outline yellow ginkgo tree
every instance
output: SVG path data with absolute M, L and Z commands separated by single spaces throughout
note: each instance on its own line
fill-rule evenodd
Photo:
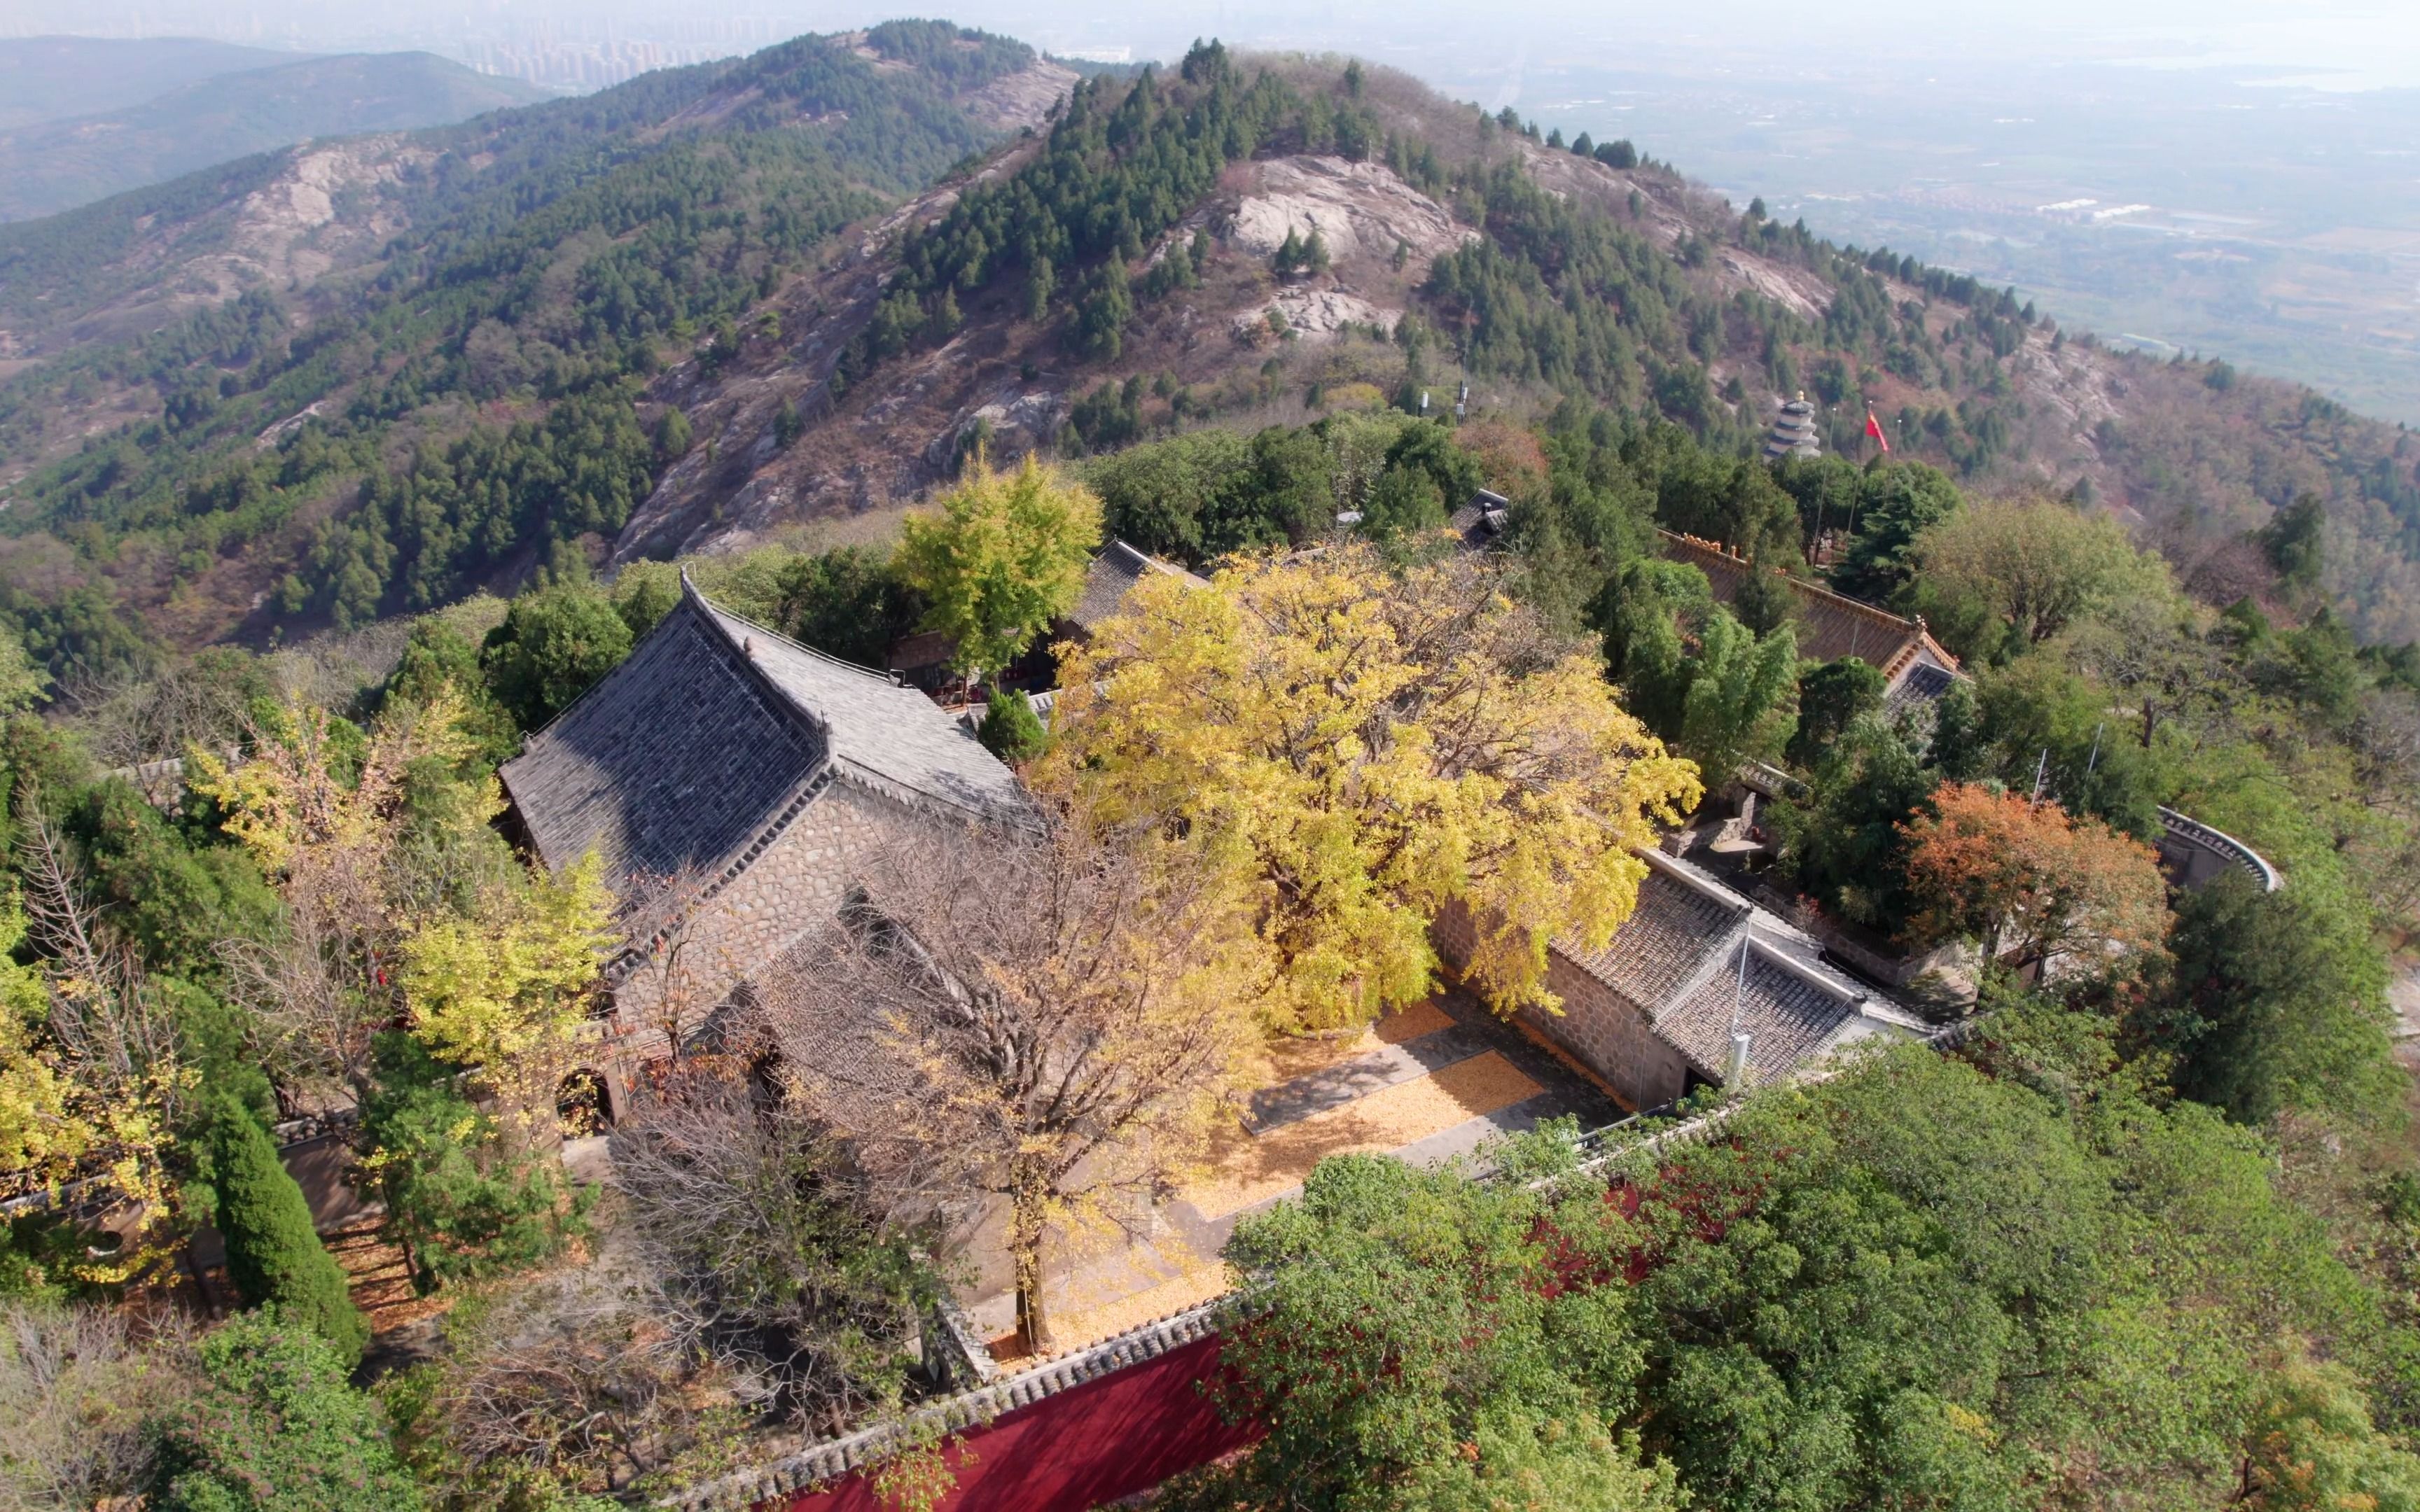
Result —
M 55 1053 L 47 1046 L 50 1001 L 39 974 L 10 958 L 26 934 L 24 914 L 16 897 L 0 898 L 0 1179 L 12 1184 L 39 1183 L 71 1167 L 97 1142 L 95 1130 L 70 1108 L 71 1086 L 61 1074 Z
M 922 627 L 947 636 L 953 644 L 952 666 L 962 671 L 996 671 L 1009 664 L 1078 599 L 1101 532 L 1102 503 L 1088 488 L 1030 455 L 1015 471 L 998 471 L 978 453 L 959 484 L 940 497 L 939 516 L 908 517 L 895 562 L 899 574 L 930 604 Z
M 442 692 L 426 703 L 400 705 L 363 735 L 317 708 L 296 703 L 255 735 L 251 759 L 233 767 L 203 755 L 194 785 L 225 812 L 225 827 L 255 854 L 288 904 L 286 939 L 232 963 L 264 1015 L 313 1066 L 366 1093 L 376 1034 L 402 1024 L 443 1061 L 478 1072 L 501 1089 L 536 1084 L 583 1010 L 610 939 L 611 897 L 593 858 L 554 876 L 516 865 L 485 827 L 503 806 L 493 777 L 451 777 L 472 751 L 456 699 Z
M 95 1181 L 117 1199 L 142 1208 L 168 1197 L 170 1132 L 180 1109 L 190 1111 L 195 1079 L 178 1059 L 165 1015 L 132 953 L 103 943 L 65 849 L 45 816 L 31 807 L 21 808 L 17 865 L 27 890 L 0 893 L 0 1196 L 65 1195 L 79 1181 Z M 90 1285 L 121 1283 L 158 1257 L 150 1246 L 137 1242 L 107 1257 L 92 1251 L 69 1269 Z M 39 967 L 18 966 L 11 955 L 29 941 L 41 958 Z
M 234 948 L 229 959 L 231 981 L 266 1023 L 284 1058 L 304 1076 L 342 1083 L 358 1098 L 367 1091 L 372 1041 L 401 1011 L 395 972 L 401 944 L 421 910 L 400 859 L 414 771 L 459 764 L 473 748 L 461 729 L 458 702 L 443 696 L 425 705 L 400 704 L 365 733 L 318 707 L 295 701 L 252 729 L 246 759 L 231 764 L 211 752 L 195 752 L 190 766 L 192 787 L 221 809 L 224 828 L 252 854 L 287 905 L 286 930 L 272 943 Z M 463 822 L 483 825 L 497 805 L 491 800 Z
M 1645 867 L 1633 853 L 1700 796 L 1699 775 L 1620 706 L 1594 654 L 1554 638 L 1536 616 L 1505 595 L 1494 568 L 1462 558 L 1395 573 L 1369 548 L 1341 545 L 1315 552 L 1231 560 L 1206 591 L 1173 577 L 1146 578 L 1084 646 L 1065 648 L 1052 749 L 1036 779 L 1081 794 L 1087 810 L 1116 825 L 1156 819 L 1170 843 L 1197 850 L 1203 864 L 1244 869 L 1272 966 L 1264 998 L 1278 1025 L 1320 1027 L 1356 1023 L 1426 994 L 1436 964 L 1428 927 L 1450 904 L 1466 908 L 1478 930 L 1469 980 L 1499 1011 L 1555 1001 L 1545 986 L 1546 943 L 1560 935 L 1600 948 L 1632 910 Z
M 440 1057 L 458 1065 L 483 1068 L 495 1077 L 531 1061 L 551 1063 L 547 1052 L 566 1040 L 585 1013 L 600 962 L 614 937 L 610 922 L 611 896 L 601 879 L 601 864 L 594 853 L 554 877 L 536 871 L 523 884 L 490 887 L 471 913 L 430 920 L 403 944 L 401 981 L 414 1031 Z

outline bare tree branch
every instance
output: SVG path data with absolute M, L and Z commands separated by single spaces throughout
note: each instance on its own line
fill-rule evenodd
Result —
M 1145 835 L 1097 845 L 1072 823 L 1039 840 L 935 832 L 898 837 L 870 866 L 862 899 L 842 926 L 797 949 L 761 983 L 759 1013 L 792 1101 L 843 1137 L 876 1207 L 904 1220 L 927 1221 L 977 1194 L 1004 1200 L 1022 1323 L 1037 1346 L 1048 1338 L 1040 1290 L 1045 1242 L 1068 1227 L 1140 1224 L 1190 1161 L 1258 1041 L 1243 994 L 1250 934 L 1240 903 L 1207 871 L 1173 871 Z

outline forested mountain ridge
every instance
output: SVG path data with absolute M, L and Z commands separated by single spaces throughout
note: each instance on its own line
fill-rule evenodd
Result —
M 1539 414 L 1571 393 L 1680 421 L 1717 446 L 1747 448 L 1783 397 L 1805 389 L 1823 406 L 1829 449 L 1864 455 L 1864 405 L 1872 404 L 1900 454 L 1931 460 L 1987 489 L 2036 488 L 2108 503 L 2132 517 L 2211 598 L 2261 592 L 2263 567 L 2244 537 L 2303 492 L 2331 504 L 2330 586 L 2367 635 L 2400 641 L 2420 633 L 2420 501 L 2410 438 L 2301 389 L 2200 363 L 2164 363 L 2069 336 L 2009 295 L 1885 254 L 1838 248 L 1718 200 L 1622 144 L 1578 153 L 1383 71 L 1252 58 L 1292 92 L 1214 184 L 1118 255 L 1128 305 L 1113 354 L 1085 320 L 1107 301 L 1108 257 L 1052 262 L 1041 318 L 1034 318 L 1030 261 L 993 253 L 974 283 L 920 291 L 912 313 L 895 296 L 901 261 L 945 226 L 964 190 L 1054 170 L 1022 144 L 967 181 L 939 188 L 768 306 L 784 335 L 669 369 L 649 397 L 681 409 L 702 450 L 672 468 L 615 548 L 623 558 L 739 539 L 793 519 L 910 497 L 947 474 L 978 435 L 1009 451 L 1042 442 L 1094 450 L 1213 415 L 1254 424 L 1430 386 L 1443 405 L 1466 376 L 1480 408 Z M 1285 239 L 1317 229 L 1324 265 L 1278 269 Z
M 2410 438 L 2302 390 L 2203 363 L 2160 363 L 2070 337 L 2012 296 L 1885 253 L 1839 248 L 1716 199 L 1626 144 L 1544 138 L 1383 69 L 1201 49 L 1164 75 L 1093 80 L 1039 132 L 980 157 L 1003 133 L 1042 123 L 1075 77 L 1016 44 L 932 23 L 892 23 L 451 128 L 271 155 L 0 234 L 0 340 L 40 361 L 0 387 L 0 604 L 56 670 L 141 656 L 142 635 L 175 643 L 301 631 L 430 607 L 575 548 L 600 562 L 738 544 L 790 524 L 914 500 L 976 447 L 1094 452 L 1203 422 L 1249 427 L 1431 393 L 1440 413 L 1468 380 L 1478 411 L 1538 416 L 1570 396 L 1680 422 L 1717 451 L 1750 453 L 1781 397 L 1805 389 L 1821 403 L 1829 448 L 1856 455 L 1870 403 L 1900 455 L 1934 462 L 1985 491 L 2036 489 L 2102 501 L 2132 518 L 2214 601 L 2262 594 L 2271 569 L 2247 534 L 2305 492 L 2327 505 L 2329 594 L 2369 640 L 2420 637 L 2420 497 Z
M 594 97 L 496 114 L 464 125 L 272 153 L 40 222 L 0 228 L 0 317 L 17 370 L 0 388 L 0 604 L 54 666 L 105 666 L 142 655 L 146 637 L 187 644 L 324 614 L 348 622 L 443 599 L 557 534 L 613 531 L 647 486 L 653 459 L 624 387 L 657 365 L 656 345 L 749 304 L 840 226 L 872 214 L 1042 112 L 1075 76 L 1018 44 L 938 23 L 901 23 L 839 38 L 803 38 L 741 61 L 659 72 Z M 465 445 L 515 459 L 478 479 L 479 502 L 402 574 L 385 563 L 371 584 L 318 548 L 320 522 L 356 511 L 365 480 Z

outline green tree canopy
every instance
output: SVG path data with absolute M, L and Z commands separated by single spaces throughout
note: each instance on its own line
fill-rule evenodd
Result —
M 2118 603 L 2173 597 L 2165 563 L 2155 554 L 2138 551 L 2123 526 L 2110 517 L 2086 515 L 2059 501 L 1980 501 L 1927 528 L 1911 551 L 1916 571 L 1912 600 L 1958 638 L 1950 642 L 1961 654 L 1984 648 L 1984 635 L 2003 625 L 2021 645 L 2038 645 L 2079 620 Z M 1968 604 L 1979 609 L 1983 623 L 1969 625 L 1975 614 L 1961 608 Z
M 480 658 L 494 699 L 527 731 L 541 727 L 629 655 L 632 645 L 631 628 L 605 596 L 591 587 L 566 585 L 544 589 L 515 600 L 504 622 L 489 634 Z
M 1025 693 L 1006 688 L 994 688 L 989 696 L 986 711 L 976 731 L 979 741 L 1002 761 L 1019 765 L 1037 758 L 1047 746 L 1047 733 Z
M 1779 839 L 1782 857 L 1794 871 L 1801 887 L 1823 905 L 1857 923 L 1890 931 L 1909 910 L 1903 864 L 1905 842 L 1900 828 L 1932 793 L 1936 776 L 1923 769 L 1904 740 L 1877 714 L 1853 719 L 1819 764 L 1805 799 L 1777 803 L 1767 812 Z
M 2150 1036 L 2177 1056 L 2177 1089 L 2255 1125 L 2284 1110 L 2334 1113 L 2372 1120 L 2394 1116 L 2409 1084 L 2392 1057 L 2393 1015 L 2384 997 L 2389 965 L 2366 926 L 2327 888 L 2289 887 L 2265 894 L 2243 873 L 2232 872 L 2180 898 L 2171 946 L 2176 962 L 2169 989 L 2142 1011 Z
M 1030 455 L 1014 473 L 999 472 L 979 457 L 965 479 L 941 498 L 939 515 L 909 517 L 896 560 L 900 578 L 927 600 L 923 627 L 946 635 L 954 643 L 952 665 L 964 671 L 1003 669 L 1077 601 L 1091 555 L 1100 543 L 1101 503 L 1091 491 Z
M 1692 665 L 1678 745 L 1683 753 L 1697 761 L 1711 785 L 1719 787 L 1745 760 L 1776 754 L 1792 733 L 1792 717 L 1790 707 L 1797 664 L 1795 634 L 1787 625 L 1760 639 L 1719 607 L 1704 622 Z
M 416 1286 L 425 1291 L 441 1283 L 525 1268 L 553 1257 L 579 1227 L 581 1206 L 566 1194 L 559 1162 L 516 1147 L 492 1118 L 470 1103 L 456 1069 L 439 1062 L 411 1035 L 392 1031 L 380 1038 L 374 1069 L 376 1087 L 363 1106 L 364 1167 L 387 1209 L 390 1233 L 402 1247 Z
M 22 713 L 39 703 L 51 684 L 47 673 L 36 664 L 27 653 L 23 638 L 13 626 L 0 623 L 0 718 Z
M 416 1512 L 424 1501 L 389 1445 L 376 1404 L 347 1383 L 350 1361 L 311 1328 L 270 1310 L 233 1319 L 202 1341 L 199 1352 L 207 1385 L 163 1425 L 153 1504 L 167 1512 Z
M 1240 1223 L 1226 1253 L 1244 1295 L 1225 1352 L 1227 1406 L 1259 1414 L 1270 1433 L 1237 1461 L 1166 1499 L 1170 1508 L 1656 1506 L 1671 1504 L 1783 1512 L 2042 1506 L 2047 1496 L 2095 1505 L 2219 1506 L 2401 1506 L 2418 1462 L 2374 1428 L 2358 1366 L 2313 1367 L 2312 1356 L 2381 1364 L 2379 1308 L 2315 1225 L 2281 1194 L 2260 1142 L 2201 1106 L 2150 1096 L 2115 1055 L 2109 1022 L 2019 998 L 1962 1059 L 1914 1045 L 1876 1052 L 1829 1082 L 1759 1095 L 1714 1140 L 1614 1154 L 1609 1167 L 1584 1174 L 1553 1132 L 1500 1149 L 1495 1184 L 1360 1155 L 1323 1163 L 1294 1201 Z M 2296 1499 L 2297 1478 L 2347 1500 Z
M 1865 473 L 1855 502 L 1854 532 L 1843 562 L 1834 574 L 1835 584 L 1850 594 L 1876 601 L 1887 600 L 1915 571 L 1914 547 L 1921 533 L 1957 514 L 1963 502 L 1954 484 L 1936 471 L 1920 463 L 1898 462 L 1870 469 Z
M 2040 775 L 2044 792 L 2071 812 L 2094 816 L 2136 838 L 2151 838 L 2158 830 L 2157 772 L 2140 746 L 2130 738 L 2130 719 L 2112 714 L 2106 692 L 2045 656 L 2030 656 L 1979 678 L 1978 697 L 1981 735 L 1991 749 L 1983 772 L 2029 795 Z
M 215 1193 L 215 1222 L 225 1241 L 229 1277 L 248 1306 L 273 1305 L 285 1324 L 316 1330 L 347 1368 L 359 1357 L 367 1338 L 367 1324 L 350 1301 L 345 1273 L 318 1240 L 303 1193 L 283 1165 L 269 1134 L 250 1110 L 223 1093 L 209 1103 L 206 1139 L 209 1179 Z
M 1624 688 L 1626 705 L 1651 729 L 1669 739 L 1681 729 L 1690 678 L 1687 629 L 1716 611 L 1705 573 L 1692 564 L 1651 557 L 1631 561 L 1608 583 L 1594 609 L 1604 633 L 1604 652 L 1609 674 Z
M 878 669 L 887 665 L 891 647 L 912 628 L 917 617 L 916 600 L 883 553 L 865 548 L 846 547 L 799 560 L 782 570 L 775 625 L 798 641 L 861 666 Z
M 1798 679 L 1798 721 L 1788 750 L 1790 762 L 1806 768 L 1817 764 L 1854 719 L 1882 712 L 1886 683 L 1880 670 L 1852 656 L 1825 663 L 1808 665 Z
M 1384 1157 L 1350 1156 L 1323 1163 L 1306 1182 L 1301 1199 L 1239 1224 L 1227 1258 L 1247 1280 L 1249 1320 L 1231 1334 L 1224 1405 L 1263 1417 L 1270 1435 L 1234 1468 L 1202 1476 L 1171 1504 L 1197 1509 L 1278 1505 L 1338 1512 L 1470 1512 L 1526 1504 L 1603 1512 L 1649 1512 L 1682 1505 L 1668 1468 L 1649 1469 L 1609 1426 L 1633 1404 L 1640 1352 L 1623 1324 L 1619 1294 L 1555 1286 L 1558 1268 L 1610 1261 L 1595 1193 L 1574 1199 L 1570 1247 L 1558 1249 L 1545 1229 L 1559 1204 L 1518 1186 L 1483 1188 L 1452 1172 L 1419 1171 Z
M 2297 495 L 2288 506 L 2280 510 L 2258 533 L 2258 541 L 2282 579 L 2294 588 L 2306 591 L 2318 585 L 2324 566 L 2326 515 L 2324 502 L 2318 494 L 2306 491 Z

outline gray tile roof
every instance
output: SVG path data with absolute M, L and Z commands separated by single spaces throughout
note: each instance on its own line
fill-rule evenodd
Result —
M 1088 570 L 1082 594 L 1064 618 L 1086 632 L 1120 610 L 1129 591 L 1147 575 L 1154 572 L 1184 578 L 1197 585 L 1206 585 L 1200 577 L 1145 553 L 1121 540 L 1112 540 L 1094 560 Z
M 1653 1031 L 1708 1072 L 1718 1076 L 1727 1071 L 1735 1008 L 1738 1026 L 1750 1034 L 1749 1063 L 1759 1080 L 1787 1072 L 1827 1048 L 1849 1024 L 1860 1017 L 1864 997 L 1845 982 L 1794 960 L 1761 941 L 1734 940 L 1714 970 L 1702 977 L 1689 993 L 1654 1018 Z M 1743 948 L 1747 958 L 1745 979 L 1739 974 Z
M 1031 812 L 1030 801 L 1013 773 L 927 696 L 885 675 L 814 651 L 699 599 L 732 647 L 741 649 L 790 705 L 825 732 L 841 776 L 892 796 L 938 803 L 980 819 L 1019 818 Z
M 600 853 L 609 885 L 633 903 L 645 882 L 683 872 L 715 872 L 806 784 L 827 754 L 823 733 L 790 709 L 762 677 L 750 675 L 700 600 L 685 596 L 619 667 L 526 742 L 522 753 L 504 764 L 499 774 L 537 856 L 551 868 L 574 862 L 592 847 Z
M 1716 884 L 1695 885 L 1668 869 L 1656 868 L 1639 885 L 1637 906 L 1603 951 L 1584 951 L 1569 941 L 1557 941 L 1556 949 L 1575 964 L 1651 1017 L 1718 956 L 1749 916 L 1752 906 L 1745 899 L 1724 900 Z
M 1931 704 L 1945 696 L 1957 680 L 1956 674 L 1928 661 L 1919 660 L 1911 665 L 1900 681 L 1890 688 L 1886 702 L 1893 709 L 1920 702 Z
M 1863 988 L 1821 964 L 1821 944 L 1689 862 L 1656 852 L 1640 852 L 1651 872 L 1640 885 L 1637 906 L 1602 952 L 1583 952 L 1567 940 L 1556 941 L 1554 950 L 1609 988 L 1639 1012 L 1655 1034 L 1689 1057 L 1703 1073 L 1717 1079 L 1727 1072 L 1734 999 L 1739 1001 L 1742 1026 L 1751 1034 L 1750 1064 L 1763 1077 L 1787 1072 L 1842 1039 L 1869 1031 L 1884 1022 L 1906 1027 L 1893 1011 L 1877 1008 Z M 1743 949 L 1750 959 L 1744 991 L 1738 979 Z
M 711 877 L 743 868 L 770 828 L 783 825 L 835 778 L 904 802 L 986 818 L 1024 818 L 1032 807 L 1013 775 L 926 697 L 880 674 L 819 654 L 722 610 L 685 585 L 684 597 L 623 663 L 530 740 L 498 773 L 532 843 L 548 866 L 559 867 L 596 848 L 627 915 L 644 902 L 649 882 L 688 871 Z
M 1466 549 L 1480 550 L 1488 548 L 1509 525 L 1509 501 L 1504 496 L 1480 488 L 1469 501 L 1458 508 L 1450 516 L 1447 528 L 1458 538 Z

